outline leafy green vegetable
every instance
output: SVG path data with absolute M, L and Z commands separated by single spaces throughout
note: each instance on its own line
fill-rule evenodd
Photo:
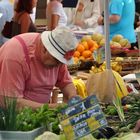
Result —
M 45 105 L 44 105 L 36 110 L 35 111 L 28 107 L 24 108 L 17 116 L 17 121 L 16 126 L 18 130 L 24 131 L 28 131 L 36 128 L 39 127 L 43 126 L 47 128 L 46 129 L 55 133 L 58 134 L 60 133 L 60 130 L 58 126 L 59 124 L 58 113 L 60 113 L 60 107 L 55 109 L 50 109 L 46 103 Z
M 16 106 L 17 100 L 16 98 L 12 98 L 6 97 L 5 96 L 4 101 L 5 108 L 0 108 L 0 130 L 16 130 L 16 125 L 15 127 L 17 113 Z
M 111 105 L 108 105 L 106 109 L 104 109 L 104 112 L 108 115 L 117 115 L 118 114 L 115 106 Z

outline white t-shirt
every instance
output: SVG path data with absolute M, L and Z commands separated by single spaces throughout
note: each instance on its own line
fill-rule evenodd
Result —
M 33 8 L 33 13 L 30 14 L 31 20 L 32 18 L 33 23 L 35 23 L 36 10 L 36 7 Z
M 53 2 L 48 3 L 46 12 L 48 13 L 46 13 L 47 19 L 50 19 L 50 15 L 55 14 L 60 16 L 58 23 L 58 26 L 66 26 L 67 24 L 67 17 L 63 8 L 62 4 L 60 2 L 56 1 L 51 1 Z

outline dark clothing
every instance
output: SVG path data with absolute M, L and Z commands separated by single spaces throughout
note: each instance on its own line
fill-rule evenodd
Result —
M 135 0 L 136 8 L 136 12 L 140 14 L 140 0 Z
M 28 32 L 36 32 L 37 31 L 36 27 L 32 21 L 31 19 L 31 22 Z

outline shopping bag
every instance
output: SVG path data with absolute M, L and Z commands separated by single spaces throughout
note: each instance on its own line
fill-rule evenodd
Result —
M 8 22 L 10 21 L 6 21 L 6 22 L 2 31 L 2 35 L 7 38 L 11 38 L 12 34 L 12 31 L 13 21 Z
M 125 84 L 122 78 L 119 74 L 119 73 L 116 72 L 111 70 L 106 69 L 105 71 L 99 73 L 93 74 L 90 75 L 86 83 L 86 87 L 87 89 L 88 95 L 95 94 L 97 97 L 99 101 L 107 103 L 105 102 L 111 102 L 117 97 L 121 98 L 128 95 L 128 92 Z
M 5 25 L 2 31 L 2 35 L 7 38 L 12 38 L 12 37 L 17 35 L 21 33 L 21 25 L 18 23 L 14 21 L 9 21 L 11 22 L 7 21 L 5 24 Z
M 86 83 L 86 84 L 88 95 L 95 94 L 97 97 L 99 101 L 104 102 L 111 102 L 113 99 L 114 90 L 116 90 L 115 88 L 115 84 L 114 77 L 112 71 L 112 70 L 105 69 L 107 70 L 104 71 L 99 73 L 91 74 L 88 79 Z
M 6 21 L 6 22 L 2 31 L 2 35 L 7 38 L 12 38 L 12 37 L 17 35 L 21 33 L 21 25 L 18 23 L 20 18 L 24 13 L 25 12 L 21 12 L 21 13 L 16 20 L 14 19 L 13 19 L 10 21 Z

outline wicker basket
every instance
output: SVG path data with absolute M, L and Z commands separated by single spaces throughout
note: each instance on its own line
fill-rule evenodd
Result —
M 122 66 L 122 71 L 127 71 L 140 70 L 140 61 L 138 57 L 123 57 L 124 60 L 122 61 L 116 61 L 114 57 L 113 60 L 114 61 L 119 62 Z
M 76 64 L 68 65 L 68 69 L 71 75 L 72 74 L 73 74 L 78 71 L 79 66 L 80 68 L 80 63 Z
M 130 47 L 131 49 L 131 45 L 127 45 L 126 47 L 116 48 L 118 47 L 111 47 L 111 53 L 112 55 L 116 55 L 124 53 L 125 54 L 127 50 L 129 50 Z
M 125 53 L 125 49 L 121 48 L 111 48 L 111 54 L 113 55 L 117 55 L 123 53 Z

